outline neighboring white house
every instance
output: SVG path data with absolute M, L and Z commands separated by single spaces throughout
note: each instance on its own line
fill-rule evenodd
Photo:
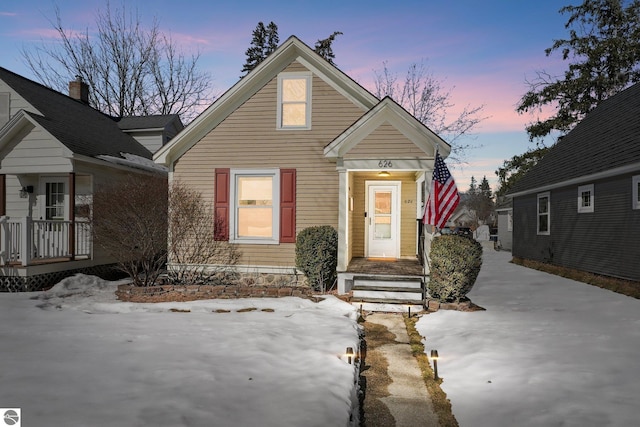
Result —
M 98 249 L 93 247 L 88 223 L 93 192 L 100 185 L 134 174 L 166 174 L 166 170 L 151 162 L 152 150 L 167 141 L 168 137 L 183 128 L 178 116 L 155 116 L 151 118 L 126 118 L 119 121 L 88 106 L 88 86 L 79 79 L 69 83 L 70 96 L 55 91 L 0 67 L 0 290 L 33 290 L 49 286 L 64 277 L 77 272 L 104 272 L 113 261 Z M 144 133 L 140 127 L 146 123 L 153 124 L 152 131 Z M 145 136 L 138 141 L 135 136 Z

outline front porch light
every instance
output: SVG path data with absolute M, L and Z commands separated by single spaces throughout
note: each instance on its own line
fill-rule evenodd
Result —
M 27 185 L 29 186 L 23 186 L 20 191 L 20 197 L 22 198 L 26 198 L 27 196 L 27 194 L 29 194 L 33 193 L 34 189 L 35 188 L 31 185 Z
M 391 176 L 390 172 L 386 171 L 380 171 L 378 174 L 379 177 L 387 177 Z

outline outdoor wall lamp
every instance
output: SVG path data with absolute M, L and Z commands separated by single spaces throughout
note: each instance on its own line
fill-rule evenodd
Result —
M 27 197 L 27 194 L 32 194 L 34 190 L 34 187 L 31 185 L 27 186 L 23 186 L 20 191 L 20 197 L 23 198 Z
M 431 358 L 433 362 L 434 368 L 434 380 L 438 380 L 438 376 L 437 361 L 439 358 L 438 351 L 434 349 L 432 349 L 431 352 Z
M 381 177 L 389 177 L 391 174 L 387 171 L 382 171 L 378 173 L 378 176 Z

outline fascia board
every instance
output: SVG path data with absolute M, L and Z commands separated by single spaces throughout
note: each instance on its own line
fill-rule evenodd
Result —
M 636 172 L 640 173 L 640 162 L 631 164 L 587 175 L 581 176 L 567 180 L 521 191 L 516 193 L 506 194 L 505 196 L 509 198 L 513 198 L 531 194 L 539 193 L 568 186 L 570 186 L 587 183 L 598 180 Z
M 329 158 L 342 157 L 382 124 L 388 122 L 427 154 L 434 155 L 436 146 L 441 146 L 444 158 L 450 153 L 451 146 L 447 143 L 390 99 L 386 98 L 357 121 L 346 131 L 327 146 L 324 151 L 325 156 Z

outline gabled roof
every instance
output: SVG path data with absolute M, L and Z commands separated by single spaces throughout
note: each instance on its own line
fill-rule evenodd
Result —
M 47 132 L 75 154 L 96 158 L 102 155 L 117 157 L 122 157 L 122 153 L 127 153 L 146 158 L 151 158 L 151 152 L 132 137 L 121 130 L 114 119 L 77 100 L 0 67 L 0 78 L 37 110 L 40 114 L 33 112 L 25 112 L 28 116 Z
M 389 123 L 402 133 L 425 153 L 435 157 L 436 146 L 440 148 L 441 156 L 447 157 L 451 149 L 450 145 L 410 114 L 392 99 L 387 96 L 323 149 L 325 156 L 329 158 L 335 158 L 342 157 L 367 136 L 385 122 Z
M 540 191 L 563 185 L 571 185 L 578 182 L 623 173 L 628 169 L 640 169 L 640 82 L 604 101 L 591 112 L 550 150 L 527 174 L 520 179 L 508 193 L 510 197 Z
M 318 76 L 357 105 L 362 106 L 363 112 L 373 108 L 380 100 L 365 89 L 344 73 L 320 56 L 295 36 L 291 36 L 280 46 L 254 69 L 226 92 L 167 144 L 157 151 L 154 156 L 155 161 L 162 164 L 168 165 L 177 159 L 213 129 L 241 105 L 288 66 L 292 61 L 297 60 L 310 69 Z

